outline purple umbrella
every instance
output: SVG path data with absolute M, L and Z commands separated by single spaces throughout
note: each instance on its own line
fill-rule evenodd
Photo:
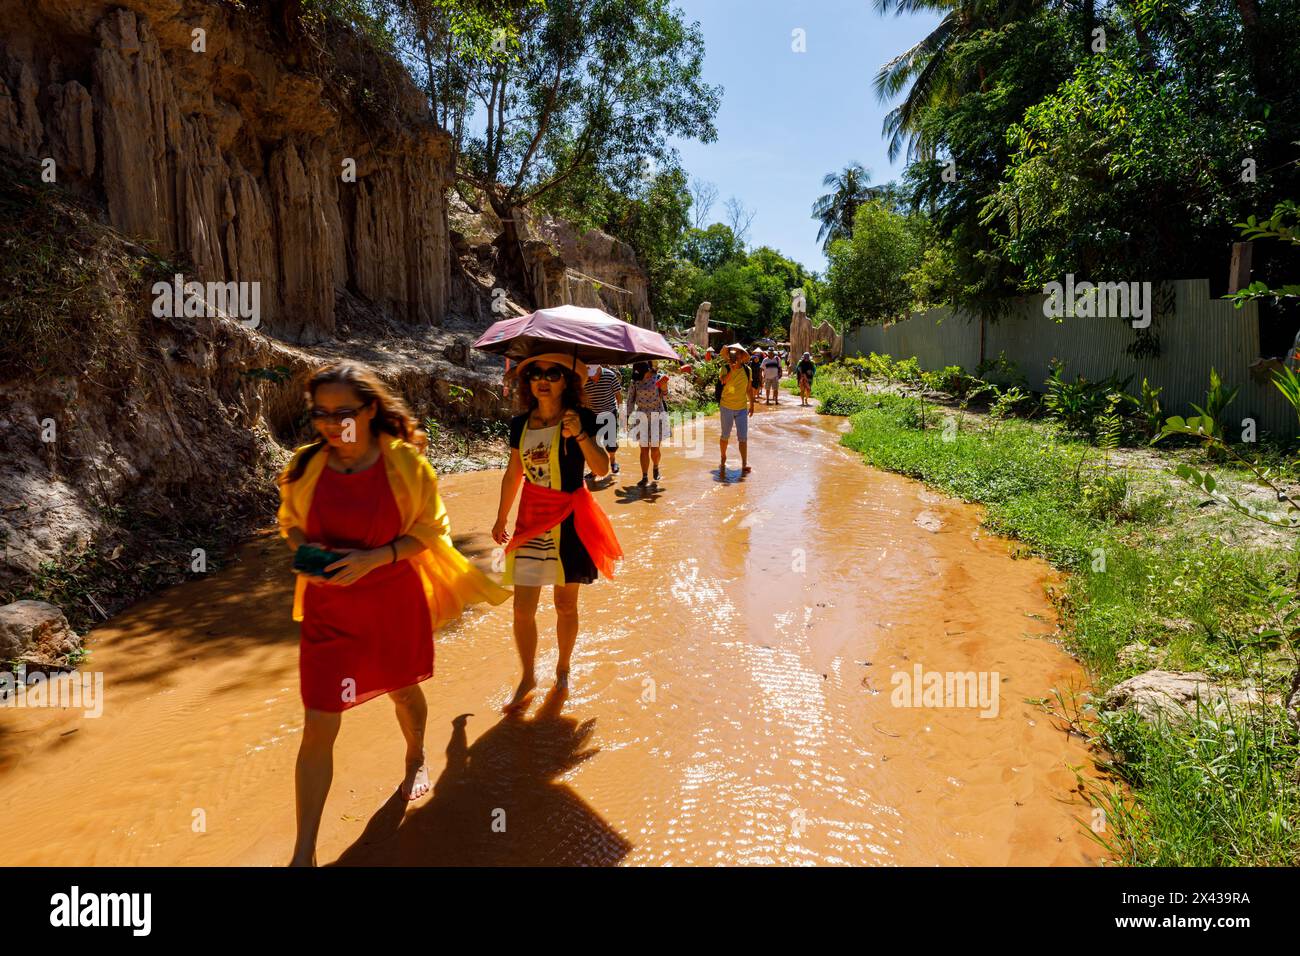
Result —
M 539 310 L 525 316 L 502 320 L 491 325 L 474 344 L 474 348 L 517 361 L 542 352 L 571 353 L 584 363 L 621 364 L 660 359 L 680 360 L 678 354 L 659 333 L 633 325 L 611 316 L 599 309 L 565 305 Z

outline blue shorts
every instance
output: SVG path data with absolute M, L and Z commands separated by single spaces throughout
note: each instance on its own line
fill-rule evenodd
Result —
M 724 407 L 720 408 L 722 428 L 721 437 L 725 440 L 730 438 L 733 422 L 736 429 L 738 441 L 747 442 L 747 431 L 748 409 L 733 410 Z

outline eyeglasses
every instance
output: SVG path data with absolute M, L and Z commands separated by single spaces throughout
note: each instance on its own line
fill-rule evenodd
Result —
M 370 402 L 363 406 L 355 409 L 345 408 L 332 411 L 316 408 L 310 409 L 310 418 L 315 421 L 329 421 L 341 423 L 349 419 L 353 419 L 368 407 Z
M 549 382 L 558 382 L 564 379 L 565 373 L 563 368 L 556 366 L 545 369 L 540 368 L 534 365 L 529 367 L 524 374 L 525 379 L 530 382 L 540 379 L 544 379 Z

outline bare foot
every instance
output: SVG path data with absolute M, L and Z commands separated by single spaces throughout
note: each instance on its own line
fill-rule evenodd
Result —
M 536 685 L 536 679 L 531 674 L 525 676 L 521 681 L 513 697 L 502 709 L 504 713 L 509 713 L 527 705 L 531 698 Z
M 752 468 L 750 466 L 744 465 L 741 470 L 742 475 L 747 475 L 752 472 Z
M 428 793 L 430 789 L 428 771 L 422 759 L 417 762 L 413 761 L 408 763 L 406 775 L 398 788 L 408 802 L 416 800 Z

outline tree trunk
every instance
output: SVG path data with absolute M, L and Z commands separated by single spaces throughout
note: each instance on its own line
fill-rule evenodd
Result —
M 494 212 L 502 222 L 502 232 L 496 243 L 498 250 L 499 283 L 509 282 L 522 291 L 530 307 L 537 308 L 533 278 L 523 253 L 523 232 L 519 227 L 519 221 L 523 218 L 524 212 L 496 189 L 487 189 L 487 198 Z
M 1258 0 L 1236 0 L 1236 5 L 1242 22 L 1244 43 L 1256 89 L 1269 103 L 1275 101 L 1265 89 L 1266 84 L 1270 85 L 1264 41 L 1260 27 L 1260 10 Z

